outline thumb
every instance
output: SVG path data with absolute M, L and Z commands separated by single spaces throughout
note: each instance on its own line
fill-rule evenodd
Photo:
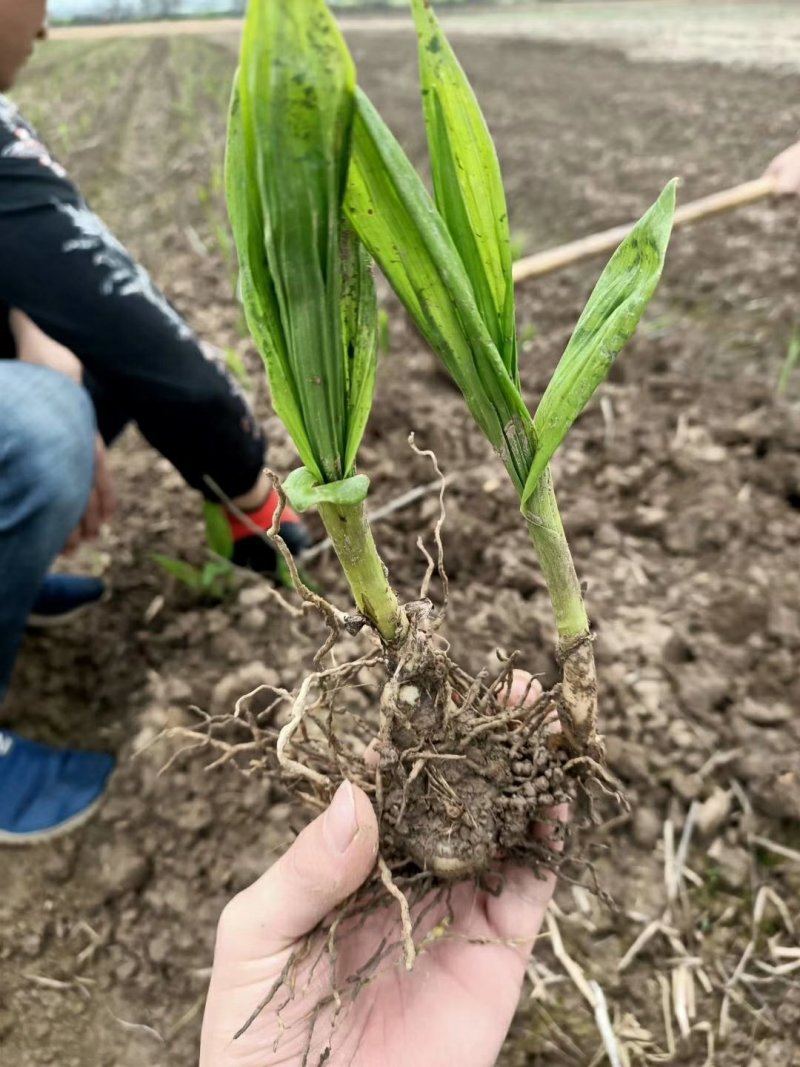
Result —
M 282 952 L 315 927 L 331 910 L 354 892 L 368 877 L 375 863 L 378 847 L 378 829 L 376 817 L 367 794 L 346 780 L 338 789 L 329 808 L 304 829 L 289 849 L 260 879 L 230 902 L 221 918 L 218 936 L 217 955 L 224 954 L 226 964 L 258 959 Z

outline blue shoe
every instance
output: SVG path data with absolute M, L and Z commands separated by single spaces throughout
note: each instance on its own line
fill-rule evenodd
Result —
M 74 618 L 92 605 L 99 603 L 106 595 L 106 587 L 104 582 L 98 578 L 65 574 L 50 574 L 44 580 L 41 586 L 28 621 L 28 626 L 34 628 L 44 628 L 61 624 Z
M 100 753 L 57 749 L 24 739 L 7 731 L 0 731 L 0 844 L 24 844 L 48 841 L 80 826 L 91 816 L 103 798 L 115 761 L 112 756 Z

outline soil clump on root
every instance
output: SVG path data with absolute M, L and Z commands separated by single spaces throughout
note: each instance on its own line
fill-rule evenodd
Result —
M 369 634 L 372 648 L 361 657 L 336 665 L 336 630 L 317 655 L 317 671 L 307 676 L 294 693 L 273 689 L 275 698 L 265 706 L 263 687 L 256 691 L 264 710 L 254 714 L 248 703 L 255 693 L 239 698 L 234 714 L 208 718 L 203 733 L 225 761 L 247 752 L 252 766 L 316 813 L 326 807 L 343 779 L 356 783 L 371 797 L 379 819 L 377 867 L 366 883 L 296 947 L 280 977 L 235 1035 L 240 1038 L 281 991 L 289 1029 L 295 991 L 327 969 L 313 1017 L 303 1021 L 306 1058 L 325 1031 L 328 1035 L 319 1063 L 331 1052 L 343 1014 L 375 979 L 402 960 L 408 970 L 447 933 L 454 916 L 454 901 L 467 882 L 478 893 L 501 894 L 508 867 L 529 869 L 538 877 L 559 871 L 567 860 L 594 873 L 574 832 L 594 820 L 595 782 L 620 803 L 624 800 L 604 765 L 602 738 L 595 737 L 585 753 L 577 753 L 562 724 L 563 686 L 544 691 L 532 676 L 522 688 L 514 670 L 516 655 L 504 658 L 493 676 L 486 670 L 473 677 L 454 663 L 437 629 L 443 617 L 426 598 L 404 606 L 409 628 L 395 647 L 374 646 L 371 628 L 362 616 L 337 616 L 350 634 Z M 364 960 L 351 949 L 350 938 L 367 924 L 380 934 Z M 234 722 L 249 722 L 254 740 L 232 746 L 223 738 Z M 330 626 L 336 609 L 326 604 L 323 612 Z M 370 694 L 359 708 L 358 694 Z M 596 882 L 588 887 L 604 897 Z M 290 702 L 288 717 L 279 708 Z
M 624 801 L 615 781 L 604 769 L 602 740 L 595 736 L 585 751 L 577 751 L 562 728 L 562 685 L 543 693 L 532 677 L 521 697 L 511 698 L 516 655 L 508 656 L 492 678 L 486 669 L 475 678 L 454 663 L 444 642 L 435 633 L 441 620 L 427 599 L 405 606 L 410 627 L 400 643 L 309 674 L 294 694 L 275 689 L 275 699 L 257 716 L 247 709 L 248 694 L 237 703 L 234 719 L 250 722 L 254 741 L 233 746 L 222 739 L 232 722 L 229 714 L 207 719 L 202 733 L 192 732 L 192 740 L 207 739 L 226 759 L 258 749 L 258 765 L 277 785 L 306 801 L 315 812 L 324 808 L 344 778 L 360 786 L 373 799 L 380 826 L 380 856 L 387 869 L 404 877 L 425 877 L 429 887 L 472 878 L 483 888 L 498 890 L 497 866 L 507 863 L 541 872 L 559 868 L 565 858 L 580 862 L 574 843 L 564 851 L 575 830 L 594 820 L 593 782 L 620 804 Z M 352 697 L 365 687 L 379 698 L 353 709 Z M 348 630 L 368 629 L 362 616 L 348 616 Z M 289 717 L 276 722 L 276 708 L 291 701 Z M 328 641 L 318 657 L 335 659 L 335 647 Z M 571 812 L 570 827 L 556 813 L 567 805 Z
M 455 667 L 445 652 L 435 649 L 424 629 L 413 632 L 383 692 L 375 785 L 383 855 L 392 867 L 410 861 L 441 879 L 485 878 L 498 862 L 509 861 L 525 866 L 552 866 L 557 853 L 555 839 L 535 839 L 532 826 L 552 820 L 552 808 L 575 799 L 576 782 L 569 779 L 569 753 L 559 744 L 557 694 L 544 693 L 532 704 L 525 697 L 515 706 L 502 698 L 510 692 L 511 667 L 507 665 L 491 687 L 482 678 L 472 679 Z M 554 823 L 553 835 L 561 833 Z

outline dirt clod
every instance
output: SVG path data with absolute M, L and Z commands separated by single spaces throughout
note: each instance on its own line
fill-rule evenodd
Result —
M 124 894 L 141 890 L 148 880 L 151 869 L 148 858 L 138 853 L 133 846 L 119 845 L 110 845 L 102 848 L 99 853 L 99 880 L 107 900 L 111 900 Z

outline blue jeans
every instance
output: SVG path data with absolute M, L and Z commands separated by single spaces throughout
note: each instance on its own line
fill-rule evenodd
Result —
M 92 404 L 85 389 L 60 374 L 45 368 L 6 360 L 0 362 L 0 702 L 7 690 L 28 617 L 44 576 L 84 514 L 93 482 L 95 421 Z

